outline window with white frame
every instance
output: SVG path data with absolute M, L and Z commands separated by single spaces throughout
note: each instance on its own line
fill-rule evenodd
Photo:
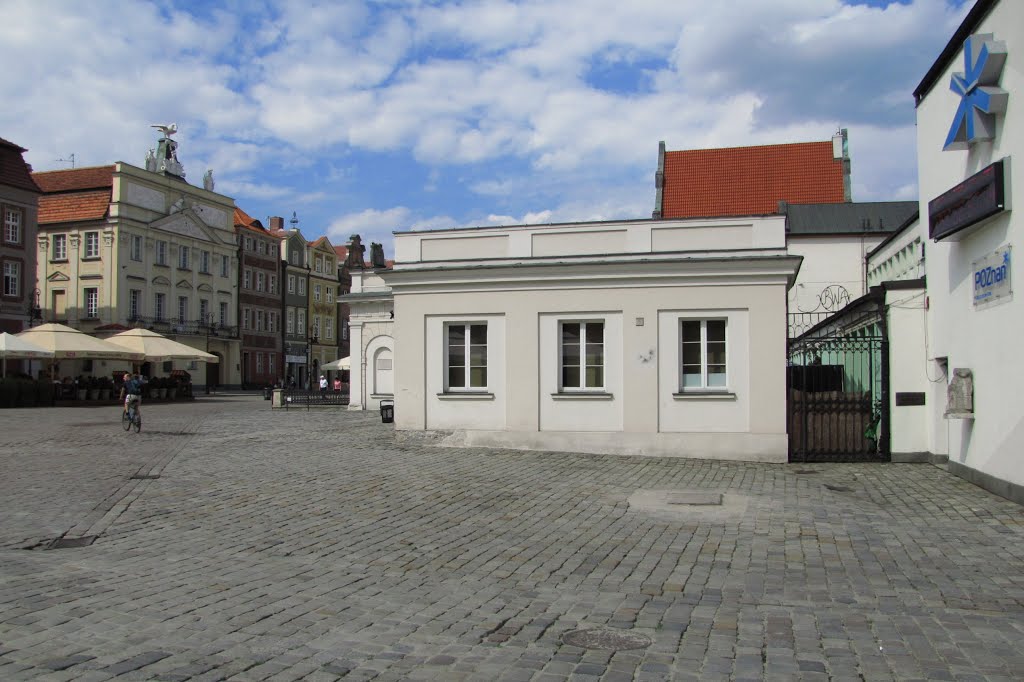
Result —
M 295 310 L 292 308 L 288 308 L 286 315 L 286 332 L 289 334 L 294 334 L 295 330 Z
M 243 289 L 251 289 L 251 278 L 252 272 L 248 269 L 243 270 Z
M 229 323 L 228 308 L 228 303 L 222 301 L 219 305 L 219 322 L 222 327 L 226 327 Z
M 333 293 L 334 291 L 333 286 L 329 285 L 325 287 L 326 301 L 328 303 L 333 303 L 334 297 Z
M 52 238 L 52 259 L 56 261 L 63 261 L 67 259 L 67 235 L 63 234 L 55 234 Z
M 21 288 L 20 284 L 21 264 L 15 261 L 5 261 L 3 264 L 3 296 L 16 297 L 20 295 Z
M 99 232 L 85 232 L 85 245 L 84 258 L 98 258 L 100 254 L 99 247 Z
M 680 386 L 682 391 L 691 390 L 707 390 L 724 389 L 728 386 L 726 344 L 726 319 L 710 319 L 688 320 L 680 320 L 681 366 Z
M 276 373 L 276 353 L 269 353 L 268 358 L 267 369 L 268 373 Z
M 189 246 L 180 245 L 178 248 L 178 268 L 185 270 L 189 269 Z
M 165 241 L 157 241 L 155 245 L 155 263 L 158 265 L 167 265 L 167 251 L 168 243 Z
M 200 308 L 199 306 L 200 313 L 200 317 L 201 323 L 205 324 L 209 323 L 210 319 L 210 315 L 209 302 L 207 299 L 200 299 Z
M 129 292 L 129 319 L 132 320 L 138 319 L 141 315 L 141 304 L 142 290 L 136 289 L 131 289 Z
M 220 277 L 229 277 L 229 259 L 227 255 L 220 255 Z
M 325 320 L 325 334 L 326 338 L 330 340 L 334 338 L 334 321 L 333 317 L 326 317 Z
M 189 301 L 187 296 L 178 296 L 178 319 L 179 323 L 183 323 L 188 320 L 188 313 Z
M 312 322 L 311 335 L 319 340 L 321 337 L 321 319 L 319 315 L 313 315 Z
M 130 260 L 141 262 L 143 259 L 143 237 L 140 235 L 130 235 Z
M 265 325 L 264 324 L 265 314 L 263 310 L 255 310 L 255 325 L 254 327 L 256 331 L 260 331 L 264 330 Z
M 22 230 L 24 213 L 22 209 L 14 206 L 4 206 L 3 214 L 4 222 L 3 241 L 8 244 L 19 245 L 22 240 Z
M 560 324 L 560 366 L 561 372 L 560 389 L 567 391 L 604 389 L 604 333 L 605 325 L 603 321 L 565 321 Z
M 445 339 L 446 365 L 446 390 L 458 391 L 462 390 L 483 389 L 487 387 L 487 323 L 447 323 Z
M 298 295 L 302 296 L 306 296 L 306 280 L 300 276 L 298 279 Z
M 275 274 L 270 274 L 269 277 L 268 292 L 272 294 L 277 294 L 277 278 Z
M 250 327 L 250 308 L 242 308 L 242 329 L 247 331 Z
M 86 288 L 84 291 L 85 317 L 88 318 L 94 318 L 98 317 L 98 288 Z
M 200 272 L 206 274 L 210 274 L 210 262 L 211 252 L 203 250 L 201 253 Z
M 264 354 L 258 352 L 256 355 L 256 372 L 262 374 L 263 372 L 263 362 Z
M 266 276 L 264 272 L 256 272 L 256 290 L 259 292 L 264 292 L 266 287 Z
M 297 310 L 297 333 L 302 334 L 306 334 L 306 311 L 301 308 Z
M 294 275 L 289 275 L 287 285 L 289 294 L 294 294 L 296 289 L 295 285 L 296 283 L 295 281 L 296 279 Z
M 342 340 L 349 340 L 349 327 L 350 329 L 349 321 L 343 318 L 341 328 L 341 336 Z
M 318 255 L 315 259 L 315 272 L 319 273 L 323 272 L 323 259 Z
M 274 332 L 277 327 L 276 321 L 277 317 L 277 313 L 273 311 L 267 311 L 267 332 Z
M 156 293 L 154 297 L 154 315 L 157 320 L 164 321 L 166 316 L 166 294 L 162 293 Z
M 244 242 L 244 249 L 247 251 L 253 251 L 253 241 L 251 237 L 245 237 Z
M 321 284 L 315 284 L 313 288 L 313 298 L 314 302 L 320 302 L 321 298 Z

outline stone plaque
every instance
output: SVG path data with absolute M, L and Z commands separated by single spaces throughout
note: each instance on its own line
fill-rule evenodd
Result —
M 965 368 L 958 368 L 953 371 L 953 376 L 947 387 L 947 408 L 944 415 L 947 418 L 973 418 L 973 379 L 972 370 Z

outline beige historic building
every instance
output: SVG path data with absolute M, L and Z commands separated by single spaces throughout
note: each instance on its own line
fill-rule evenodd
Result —
M 202 188 L 188 184 L 176 159 L 173 130 L 160 140 L 156 156 L 151 152 L 145 169 L 121 162 L 105 166 L 35 173 L 33 177 L 42 190 L 37 259 L 40 297 L 44 320 L 60 322 L 96 335 L 132 326 L 144 326 L 181 342 L 219 356 L 219 364 L 173 366 L 191 371 L 195 385 L 237 385 L 240 381 L 240 345 L 238 323 L 238 249 L 234 227 L 234 200 L 213 191 L 212 174 L 208 173 Z M 81 367 L 61 367 L 61 373 L 105 372 Z M 146 367 L 152 377 L 164 375 L 171 367 Z
M 309 283 L 308 310 L 311 366 L 310 371 L 315 385 L 321 373 L 320 366 L 338 358 L 338 339 L 337 332 L 339 279 L 337 268 L 337 255 L 332 244 L 327 237 L 323 236 L 308 244 Z
M 35 294 L 35 247 L 39 189 L 31 176 L 31 169 L 21 156 L 27 150 L 0 137 L 0 231 L 0 267 L 3 279 L 0 291 L 0 332 L 17 333 L 37 320 L 38 306 Z M 21 363 L 12 360 L 12 371 L 20 371 Z

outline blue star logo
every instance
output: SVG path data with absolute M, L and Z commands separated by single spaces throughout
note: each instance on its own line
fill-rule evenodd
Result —
M 992 139 L 995 133 L 995 114 L 1005 112 L 1008 93 L 997 86 L 1006 58 L 1005 43 L 993 40 L 993 34 L 977 34 L 967 38 L 964 44 L 965 72 L 952 74 L 950 89 L 962 98 L 945 142 L 943 150 L 958 150 L 967 149 L 979 140 Z

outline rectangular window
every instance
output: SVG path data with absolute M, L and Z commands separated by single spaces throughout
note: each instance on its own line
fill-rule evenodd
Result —
M 226 327 L 229 323 L 228 310 L 228 303 L 222 301 L 219 305 L 219 322 L 222 327 Z
M 253 251 L 253 240 L 249 237 L 245 237 L 244 242 L 244 249 L 247 251 Z
M 200 319 L 201 323 L 205 324 L 209 323 L 210 319 L 209 301 L 206 299 L 200 299 Z
M 262 331 L 264 328 L 264 311 L 258 309 L 255 313 L 255 331 Z
M 94 318 L 98 317 L 98 288 L 86 288 L 84 291 L 85 313 L 85 318 Z
M 323 272 L 323 261 L 321 257 L 317 256 L 315 260 L 315 272 L 319 273 Z
M 447 390 L 467 390 L 487 387 L 487 325 L 483 323 L 468 324 L 450 323 L 446 326 Z
M 14 261 L 5 261 L 3 265 L 3 296 L 16 297 L 20 295 L 20 276 L 21 264 Z
M 141 315 L 141 301 L 142 291 L 137 289 L 132 289 L 129 293 L 129 320 L 137 320 Z
M 178 296 L 178 319 L 179 323 L 185 323 L 188 319 L 188 304 L 189 302 L 188 297 L 182 296 Z
M 342 340 L 349 340 L 349 321 L 346 319 L 342 319 L 341 334 Z
M 296 289 L 295 286 L 295 275 L 288 275 L 288 294 L 294 294 Z
M 220 255 L 220 277 L 229 277 L 229 258 L 225 255 Z
M 247 308 L 242 308 L 242 326 L 243 330 L 248 330 L 250 326 L 250 310 Z
M 325 319 L 325 329 L 324 327 L 325 334 L 325 338 L 329 340 L 333 339 L 333 335 L 334 321 L 330 316 Z
M 600 389 L 604 387 L 604 321 L 593 321 L 589 322 L 561 322 L 560 364 L 561 370 L 561 390 L 577 390 Z
M 23 211 L 19 208 L 8 206 L 4 206 L 4 242 L 10 244 L 16 245 L 21 244 L 22 238 Z
M 263 371 L 263 360 L 264 356 L 263 353 L 256 353 L 256 372 L 262 375 Z
M 189 270 L 189 246 L 179 246 L 178 249 L 179 260 L 178 264 L 178 268 L 184 270 Z
M 99 258 L 99 232 L 85 232 L 85 247 L 84 258 Z
M 315 315 L 312 319 L 311 337 L 312 336 L 320 340 L 321 336 L 321 329 L 320 325 L 321 319 L 319 315 Z
M 266 315 L 267 327 L 267 332 L 274 332 L 276 325 L 276 313 L 272 311 L 268 311 Z
M 726 344 L 726 320 L 720 319 L 708 320 L 682 320 L 680 329 L 681 335 L 681 375 L 680 384 L 682 390 L 711 389 L 723 389 L 727 387 Z
M 52 259 L 56 261 L 63 261 L 67 259 L 67 235 L 63 234 L 54 234 L 52 240 Z
M 256 272 L 256 290 L 259 292 L 264 292 L 266 287 L 265 288 L 266 277 L 265 273 L 261 272 Z
M 269 353 L 268 356 L 267 371 L 272 374 L 276 374 L 276 357 L 275 353 Z
M 296 333 L 301 334 L 305 334 L 307 330 L 306 329 L 306 311 L 303 309 L 297 309 L 297 328 Z
M 154 316 L 159 321 L 164 321 L 166 316 L 166 295 L 163 293 L 156 293 L 154 300 Z
M 327 286 L 325 291 L 326 295 L 326 303 L 333 303 L 334 295 L 334 291 L 333 286 Z
M 200 272 L 206 274 L 210 274 L 210 257 L 211 255 L 209 251 L 201 251 L 201 257 Z
M 130 235 L 130 260 L 142 262 L 143 258 L 143 237 L 140 235 Z
M 301 297 L 306 295 L 306 280 L 300 277 L 298 280 L 298 293 Z
M 269 279 L 268 292 L 272 294 L 276 294 L 277 284 L 277 278 L 275 274 L 270 274 Z
M 167 265 L 167 247 L 168 245 L 166 241 L 157 241 L 155 247 L 155 263 L 158 265 Z
M 313 290 L 313 296 L 315 302 L 320 302 L 321 298 L 321 284 L 315 284 Z
M 295 320 L 294 309 L 288 308 L 286 316 L 286 332 L 289 334 L 294 334 L 295 328 Z

